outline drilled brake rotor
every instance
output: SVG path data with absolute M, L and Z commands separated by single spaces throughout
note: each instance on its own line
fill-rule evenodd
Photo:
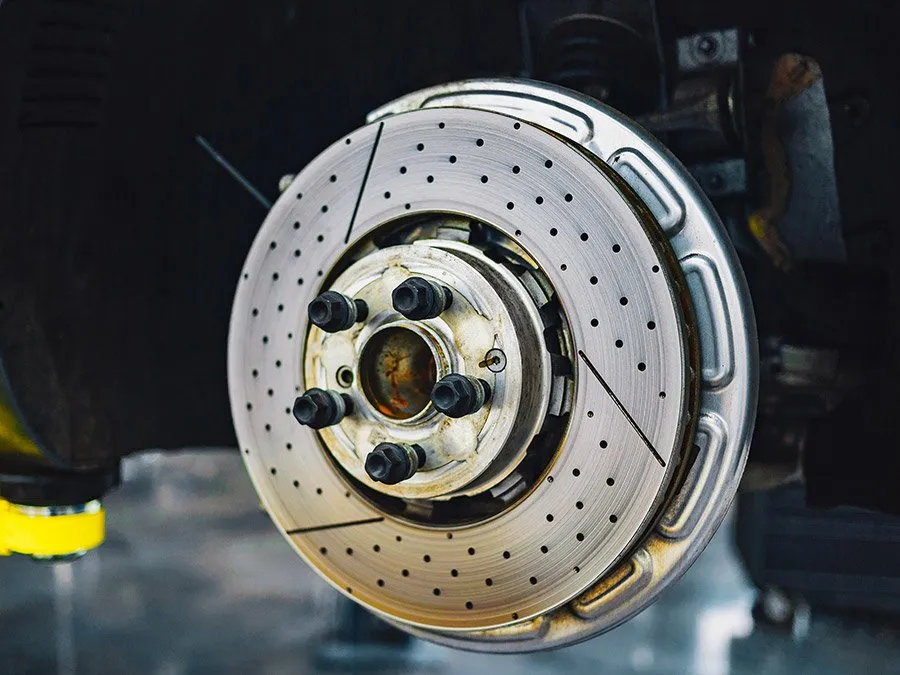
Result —
M 251 478 L 274 521 L 306 562 L 342 592 L 416 634 L 467 648 L 518 651 L 570 643 L 609 628 L 641 609 L 698 555 L 722 518 L 743 466 L 756 398 L 751 316 L 740 271 L 713 215 L 679 166 L 636 128 L 595 102 L 541 84 L 492 81 L 464 83 L 412 95 L 374 114 L 372 122 L 329 147 L 297 176 L 267 217 L 246 262 L 234 303 L 229 346 L 229 386 L 237 433 Z M 309 390 L 326 390 L 347 404 L 344 416 L 321 429 L 301 425 L 291 412 L 295 399 Z M 391 293 L 411 279 L 445 290 L 452 301 L 434 317 L 409 318 Z M 339 330 L 324 330 L 308 320 L 309 305 L 324 290 L 338 293 L 366 311 Z M 438 411 L 437 383 L 452 373 L 484 387 L 484 402 L 460 416 Z M 384 443 L 402 445 L 417 464 L 397 482 L 381 482 L 366 461 Z

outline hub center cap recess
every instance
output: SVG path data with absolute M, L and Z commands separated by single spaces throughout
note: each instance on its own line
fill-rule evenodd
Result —
M 670 159 L 634 128 L 597 103 L 541 85 L 491 80 L 415 94 L 373 115 L 375 121 L 333 144 L 300 173 L 273 208 L 252 247 L 236 294 L 229 345 L 229 385 L 237 433 L 251 477 L 274 521 L 304 559 L 339 590 L 406 629 L 434 640 L 477 649 L 526 650 L 573 642 L 610 627 L 643 607 L 697 555 L 721 519 L 739 477 L 752 418 L 753 358 L 742 278 L 713 215 Z M 310 391 L 339 411 L 319 425 L 300 425 L 291 405 Z M 588 118 L 608 124 L 619 160 L 575 138 Z M 326 291 L 347 305 L 347 321 L 327 324 L 309 306 Z M 667 522 L 669 540 L 683 547 L 676 555 L 650 545 Z M 580 127 L 551 128 L 581 106 Z M 675 228 L 664 219 L 671 205 L 682 214 Z M 409 311 L 414 300 L 434 307 Z

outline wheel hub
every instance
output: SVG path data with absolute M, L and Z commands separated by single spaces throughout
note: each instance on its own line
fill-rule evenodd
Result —
M 570 643 L 610 627 L 646 605 L 706 545 L 736 487 L 752 420 L 753 358 L 742 278 L 714 217 L 670 157 L 600 104 L 534 84 L 486 82 L 412 95 L 325 151 L 298 175 L 269 215 L 248 257 L 232 313 L 229 378 L 236 427 L 250 474 L 270 513 L 295 548 L 321 575 L 352 598 L 426 638 L 467 647 L 518 650 Z M 349 410 L 338 422 L 317 430 L 298 424 L 289 405 L 308 389 L 334 392 Z M 323 292 L 336 292 L 366 311 L 331 333 L 309 322 L 308 307 Z M 606 125 L 613 153 L 585 144 L 587 120 Z M 396 460 L 408 463 L 387 482 L 372 477 L 388 476 L 383 443 L 396 445 Z M 441 398 L 441 384 L 450 376 L 463 379 L 445 391 L 463 415 Z

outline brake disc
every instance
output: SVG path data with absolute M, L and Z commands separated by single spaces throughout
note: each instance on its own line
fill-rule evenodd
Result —
M 320 575 L 344 594 L 411 633 L 442 643 L 475 650 L 527 651 L 574 643 L 608 629 L 635 615 L 684 572 L 704 548 L 727 511 L 743 470 L 755 412 L 757 362 L 753 316 L 742 272 L 715 213 L 681 165 L 639 126 L 594 100 L 548 85 L 510 80 L 481 80 L 448 85 L 409 95 L 371 114 L 368 124 L 330 146 L 298 174 L 271 211 L 251 248 L 236 293 L 229 336 L 229 384 L 233 415 L 246 466 L 266 508 L 291 545 Z M 393 293 L 413 277 L 444 298 L 428 318 L 410 318 Z M 341 329 L 324 330 L 309 320 L 310 304 L 324 291 L 335 291 L 353 307 Z M 291 412 L 295 399 L 311 389 L 323 390 L 334 415 L 318 430 L 299 424 Z M 468 414 L 445 414 L 435 386 L 450 374 L 464 375 L 480 395 L 458 394 Z M 384 464 L 403 467 L 401 480 L 373 480 Z M 399 459 L 370 458 L 384 442 L 398 449 Z

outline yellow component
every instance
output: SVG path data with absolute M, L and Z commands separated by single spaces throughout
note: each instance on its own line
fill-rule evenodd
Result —
M 103 542 L 105 534 L 105 514 L 100 502 L 96 500 L 73 507 L 36 507 L 13 504 L 0 498 L 0 556 L 16 553 L 40 557 L 63 556 L 74 555 L 97 547 Z

